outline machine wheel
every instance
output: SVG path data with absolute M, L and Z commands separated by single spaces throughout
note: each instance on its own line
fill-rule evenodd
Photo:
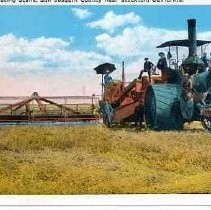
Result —
M 201 116 L 201 121 L 203 128 L 209 131 L 210 133 L 211 131 L 211 117 L 205 116 Z
M 181 115 L 180 109 L 179 102 L 178 98 L 181 96 L 181 87 L 180 85 L 172 84 L 154 84 L 156 85 L 149 86 L 146 92 L 145 99 L 145 117 L 147 126 L 151 129 L 156 130 L 169 130 L 182 129 L 184 124 L 184 121 Z

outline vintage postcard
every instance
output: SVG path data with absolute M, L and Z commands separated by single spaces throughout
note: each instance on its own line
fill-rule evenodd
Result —
M 179 0 L 30 0 L 0 0 L 0 174 L 0 209 L 21 209 L 28 206 L 33 209 L 48 209 L 52 208 L 65 209 L 73 208 L 86 209 L 137 209 L 142 208 L 151 210 L 158 209 L 202 209 L 209 208 L 211 187 L 211 13 L 211 1 Z

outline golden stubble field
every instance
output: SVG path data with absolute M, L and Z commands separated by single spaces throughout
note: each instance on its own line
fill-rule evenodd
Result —
M 184 131 L 178 132 L 173 131 L 167 132 L 137 131 L 131 128 L 117 128 L 108 129 L 102 125 L 95 125 L 91 126 L 69 127 L 20 126 L 0 128 L 0 194 L 103 194 L 126 193 L 211 193 L 211 135 L 203 130 L 199 126 L 195 129 L 189 126 Z

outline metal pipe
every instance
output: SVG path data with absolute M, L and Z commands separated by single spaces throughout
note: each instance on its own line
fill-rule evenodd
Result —
M 197 54 L 197 42 L 196 27 L 196 19 L 189 19 L 188 21 L 187 19 L 188 25 L 188 31 L 189 47 L 189 56 L 196 56 Z
M 179 57 L 178 46 L 176 46 L 176 58 L 177 56 L 176 60 L 177 58 L 176 63 L 176 68 L 179 69 Z
M 103 101 L 104 95 L 103 97 L 104 91 L 104 81 L 103 77 L 104 75 L 102 73 L 102 90 L 100 91 L 102 91 L 101 95 L 102 94 L 101 98 Z
M 171 53 L 171 49 L 169 45 L 169 53 Z M 169 59 L 169 69 L 170 67 L 170 60 L 172 59 Z
M 123 89 L 125 85 L 125 65 L 123 60 L 122 63 L 122 77 Z

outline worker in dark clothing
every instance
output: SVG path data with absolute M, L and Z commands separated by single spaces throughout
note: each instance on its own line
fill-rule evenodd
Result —
M 158 60 L 157 67 L 159 70 L 164 71 L 166 70 L 168 66 L 167 65 L 167 60 L 164 53 L 162 52 L 161 52 L 157 55 L 159 55 L 160 59 Z
M 153 67 L 153 63 L 149 61 L 149 58 L 145 58 L 144 69 L 144 71 L 149 73 L 149 71 L 150 73 Z
M 145 58 L 144 60 L 145 60 L 144 64 L 144 68 L 143 71 L 142 69 L 138 78 L 141 79 L 143 72 L 147 72 L 149 77 L 149 80 L 151 80 L 151 78 L 152 70 L 154 65 L 150 60 L 149 62 L 149 58 Z
M 169 70 L 167 64 L 167 60 L 164 53 L 162 52 L 161 52 L 157 55 L 159 55 L 160 59 L 158 60 L 157 67 L 160 71 L 161 69 L 161 77 L 163 81 L 168 82 L 170 78 Z

